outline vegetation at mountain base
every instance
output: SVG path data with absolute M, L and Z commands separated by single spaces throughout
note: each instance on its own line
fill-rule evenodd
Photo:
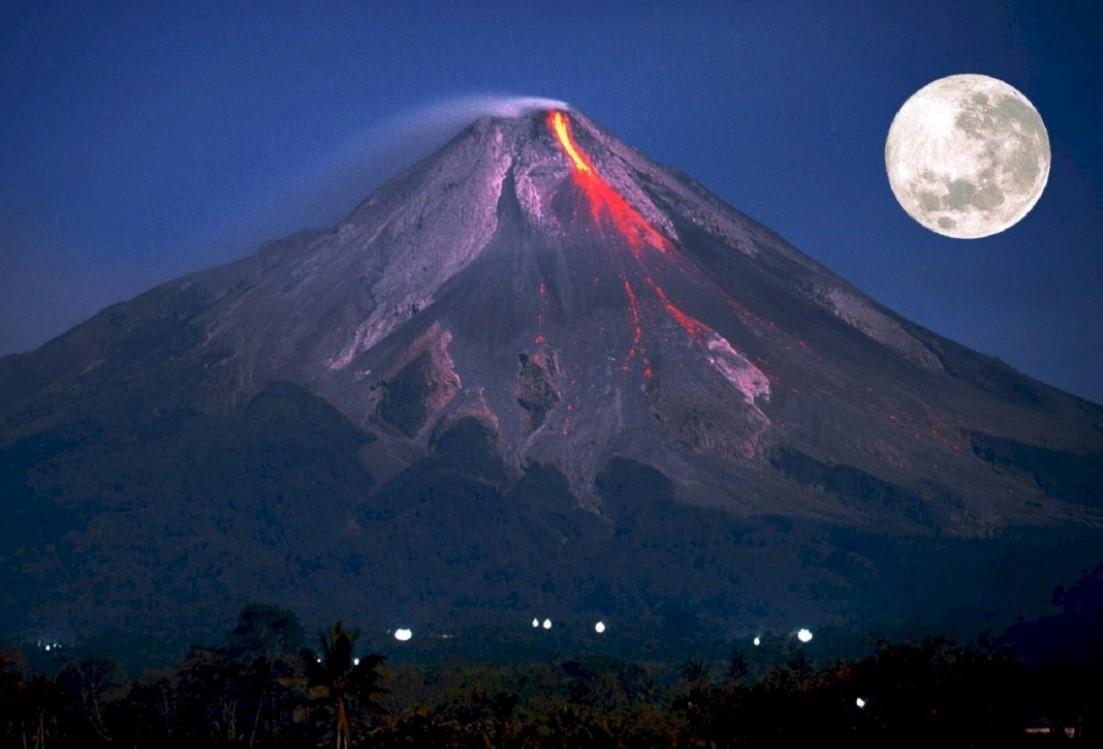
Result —
M 1103 565 L 1055 595 L 1065 614 L 1017 626 L 997 640 L 988 636 L 966 644 L 941 635 L 872 644 L 864 655 L 829 658 L 791 636 L 765 633 L 753 643 L 735 643 L 724 657 L 631 660 L 594 653 L 575 657 L 558 653 L 510 663 L 461 659 L 389 659 L 365 649 L 359 633 L 339 622 L 310 638 L 293 611 L 262 604 L 247 605 L 221 645 L 194 645 L 174 666 L 131 677 L 113 660 L 83 656 L 43 658 L 40 648 L 5 648 L 0 656 L 0 749 L 62 747 L 421 747 L 708 747 L 788 747 L 840 742 L 857 747 L 1006 747 L 1060 744 L 1086 745 L 1103 734 L 1103 645 L 1098 638 L 1078 641 L 1075 659 L 1058 649 L 1047 652 L 1047 661 L 1015 654 L 1032 651 L 1023 644 L 1077 631 L 1102 631 Z

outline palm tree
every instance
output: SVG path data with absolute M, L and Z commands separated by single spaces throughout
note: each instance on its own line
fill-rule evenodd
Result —
M 385 713 L 375 698 L 386 691 L 379 686 L 380 677 L 379 668 L 385 657 L 378 655 L 369 655 L 358 660 L 353 655 L 356 641 L 360 635 L 357 630 L 345 631 L 339 621 L 319 637 L 321 656 L 307 657 L 308 686 L 312 702 L 324 706 L 333 713 L 335 749 L 350 749 L 354 719 L 361 712 Z

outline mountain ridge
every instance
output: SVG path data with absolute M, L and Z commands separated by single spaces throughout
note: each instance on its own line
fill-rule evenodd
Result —
M 111 621 L 112 584 L 143 591 L 127 607 L 153 595 L 135 579 L 148 559 L 154 580 L 167 574 L 157 539 L 188 538 L 172 569 L 205 571 L 236 597 L 246 572 L 274 596 L 315 594 L 358 606 L 333 588 L 336 580 L 371 588 L 371 600 L 413 603 L 403 588 L 418 573 L 389 569 L 393 583 L 368 573 L 384 547 L 446 584 L 423 590 L 419 612 L 448 611 L 443 591 L 456 588 L 488 610 L 504 605 L 504 592 L 480 598 L 477 569 L 506 571 L 519 538 L 528 538 L 568 572 L 540 563 L 509 605 L 541 598 L 540 574 L 560 581 L 559 605 L 575 607 L 580 560 L 615 567 L 618 590 L 663 578 L 660 565 L 625 539 L 642 534 L 660 547 L 664 523 L 691 539 L 694 518 L 767 538 L 781 566 L 766 587 L 775 591 L 774 616 L 798 604 L 785 590 L 804 542 L 770 520 L 788 517 L 827 550 L 837 527 L 870 538 L 960 538 L 965 545 L 1017 528 L 1066 529 L 1076 538 L 1099 530 L 1103 408 L 1035 381 L 896 315 L 692 181 L 654 164 L 574 110 L 539 110 L 518 117 L 483 118 L 366 198 L 333 230 L 300 232 L 235 262 L 185 276 L 104 311 L 32 353 L 0 358 L 0 477 L 15 515 L 34 520 L 46 506 L 66 521 L 17 532 L 0 551 L 18 591 L 37 587 L 34 605 L 13 601 L 48 619 L 61 611 L 50 595 L 91 599 L 86 626 Z M 673 539 L 660 558 L 680 569 L 702 553 L 731 610 L 746 606 L 760 573 L 723 568 L 754 553 L 718 534 L 698 554 Z M 479 518 L 480 501 L 497 514 L 505 546 L 462 527 L 453 499 Z M 835 580 L 835 601 L 819 600 L 822 616 L 841 616 L 865 583 L 891 586 L 891 578 L 864 574 L 862 584 Z M 648 520 L 626 521 L 625 486 L 635 487 Z M 1068 549 L 1057 583 L 1092 555 L 1081 545 Z M 244 480 L 206 442 L 241 456 Z M 417 559 L 428 536 L 450 562 Z M 404 503 L 424 514 L 421 526 L 391 511 Z M 574 537 L 581 548 L 571 560 L 550 550 Z M 538 485 L 555 511 L 517 494 Z M 881 558 L 860 564 L 872 571 L 888 564 Z M 57 589 L 44 570 L 64 573 Z

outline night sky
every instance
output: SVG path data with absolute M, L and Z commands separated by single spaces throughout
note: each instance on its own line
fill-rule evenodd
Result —
M 723 198 L 900 313 L 944 335 L 1005 360 L 1031 375 L 1103 403 L 1103 148 L 1098 130 L 1103 108 L 1103 5 L 1096 3 L 740 3 L 484 3 L 267 3 L 223 2 L 63 3 L 6 1 L 0 13 L 0 352 L 26 351 L 98 310 L 174 276 L 247 254 L 260 243 L 309 225 L 331 225 L 391 172 L 443 137 L 440 128 L 411 128 L 425 111 L 440 113 L 440 102 L 477 94 L 539 95 L 563 99 L 657 161 L 681 167 Z M 980 240 L 949 240 L 920 227 L 894 202 L 884 170 L 884 140 L 894 113 L 913 92 L 935 78 L 969 71 L 1003 79 L 1027 95 L 1045 119 L 1054 154 L 1048 188 L 1033 212 L 1011 230 Z

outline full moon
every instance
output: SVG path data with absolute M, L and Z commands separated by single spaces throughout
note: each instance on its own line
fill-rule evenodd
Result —
M 1041 116 L 1026 97 L 1004 81 L 978 74 L 963 74 L 941 78 L 921 88 L 903 104 L 890 126 L 885 148 L 886 167 L 892 191 L 903 209 L 924 227 L 943 235 L 956 238 L 981 238 L 1004 231 L 1022 219 L 1038 201 L 1047 183 L 1050 167 L 1050 143 Z

